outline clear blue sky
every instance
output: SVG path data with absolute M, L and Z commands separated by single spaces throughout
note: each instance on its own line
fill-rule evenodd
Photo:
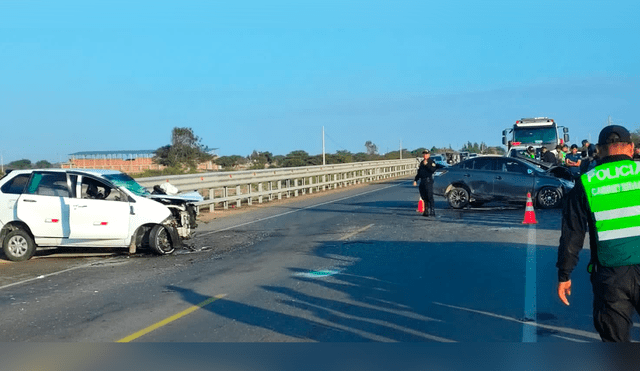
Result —
M 327 154 L 340 150 L 362 152 L 370 139 L 383 153 L 403 148 L 452 146 L 456 150 L 468 141 L 501 146 L 501 131 L 523 117 L 547 116 L 570 128 L 572 142 L 596 137 L 608 118 L 633 130 L 640 128 L 640 4 L 636 1 L 408 1 L 278 1 L 50 1 L 0 0 L 0 150 L 5 163 L 21 159 L 58 161 L 77 151 L 155 149 L 169 143 L 173 127 L 189 127 L 221 155 L 248 155 L 254 150 L 283 154 L 296 150 L 322 154 L 321 131 L 325 126 Z

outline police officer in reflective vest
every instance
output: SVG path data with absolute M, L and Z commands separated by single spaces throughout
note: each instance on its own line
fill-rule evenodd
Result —
M 413 185 L 416 186 L 418 180 L 420 180 L 419 190 L 421 197 L 425 204 L 423 216 L 427 217 L 431 216 L 435 217 L 433 190 L 433 173 L 436 171 L 437 167 L 436 163 L 431 159 L 429 150 L 423 150 L 423 161 L 421 161 L 416 175 L 414 179 Z
M 569 305 L 566 295 L 571 295 L 571 273 L 575 267 L 584 242 L 585 233 L 589 232 L 591 259 L 588 266 L 594 295 L 593 308 L 594 324 L 603 341 L 629 342 L 633 311 L 640 313 L 640 163 L 632 161 L 634 146 L 629 131 L 622 126 L 612 125 L 602 129 L 597 143 L 599 156 L 596 167 L 581 176 L 567 198 L 562 217 L 562 230 L 558 253 L 558 296 L 564 304 Z

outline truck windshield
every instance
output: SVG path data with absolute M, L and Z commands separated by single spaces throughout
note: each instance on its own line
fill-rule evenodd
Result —
M 514 133 L 514 141 L 524 143 L 556 143 L 557 139 L 557 133 L 556 129 L 552 127 L 538 128 L 515 128 Z
M 127 189 L 136 195 L 141 196 L 146 196 L 151 193 L 145 188 L 128 175 L 123 173 L 118 174 L 105 174 L 104 177 L 110 181 L 115 185 L 119 187 L 123 187 Z

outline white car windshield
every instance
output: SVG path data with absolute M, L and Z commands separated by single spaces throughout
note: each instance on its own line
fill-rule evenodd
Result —
M 136 195 L 141 196 L 147 196 L 151 193 L 144 187 L 138 183 L 132 178 L 128 175 L 124 173 L 120 173 L 118 174 L 106 174 L 102 176 L 107 179 L 115 185 L 119 187 L 123 187 L 130 191 Z

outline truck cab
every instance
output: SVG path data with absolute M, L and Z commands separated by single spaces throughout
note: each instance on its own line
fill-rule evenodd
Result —
M 516 121 L 512 128 L 503 130 L 502 135 L 502 141 L 503 145 L 507 146 L 507 156 L 512 156 L 513 153 L 522 153 L 531 145 L 536 151 L 536 155 L 539 157 L 541 147 L 547 147 L 547 149 L 555 153 L 555 149 L 557 145 L 567 143 L 569 140 L 568 127 L 558 126 L 555 120 L 545 117 L 537 117 L 535 118 L 524 118 Z M 558 132 L 561 127 L 563 130 L 562 138 Z

